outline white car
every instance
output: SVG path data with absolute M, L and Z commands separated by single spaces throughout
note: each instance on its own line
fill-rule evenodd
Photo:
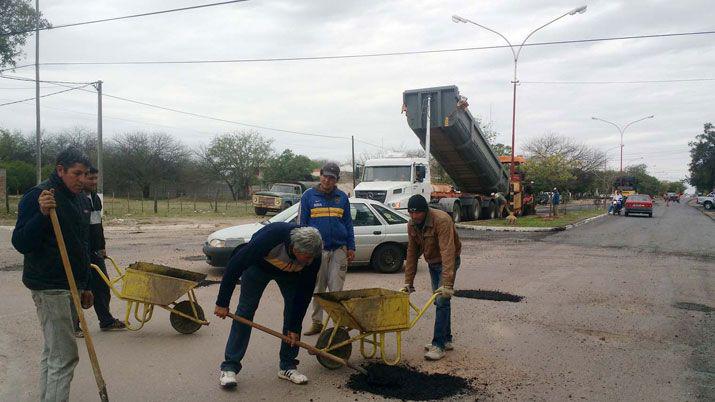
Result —
M 696 200 L 697 204 L 701 204 L 707 210 L 712 210 L 715 206 L 715 192 L 713 192 L 705 196 L 698 196 Z
M 392 273 L 401 270 L 404 262 L 408 240 L 407 229 L 408 217 L 377 201 L 366 199 L 352 198 L 350 199 L 356 246 L 355 258 L 350 265 L 371 265 L 376 271 L 384 273 Z M 299 202 L 264 222 L 240 225 L 222 229 L 209 235 L 203 247 L 203 251 L 209 264 L 215 266 L 225 266 L 235 251 L 249 242 L 254 233 L 268 223 L 279 222 L 292 222 L 297 223 L 298 218 Z

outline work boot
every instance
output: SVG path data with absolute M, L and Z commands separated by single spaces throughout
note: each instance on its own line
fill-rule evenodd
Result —
M 282 370 L 278 372 L 278 377 L 292 382 L 296 384 L 305 384 L 308 382 L 308 378 L 304 375 L 300 373 L 295 369 L 291 369 L 287 370 Z
M 439 347 L 432 345 L 431 345 L 430 349 L 426 352 L 424 356 L 426 360 L 429 360 L 434 361 L 442 359 L 445 355 L 445 350 Z
M 103 331 L 108 331 L 125 330 L 127 325 L 123 322 L 117 319 L 115 319 L 111 324 L 104 326 L 100 326 L 100 330 Z
M 451 341 L 449 341 L 445 343 L 445 347 L 444 350 L 446 351 L 450 351 L 454 349 L 453 344 Z M 432 343 L 428 343 L 424 345 L 424 350 L 427 351 L 433 346 Z
M 323 329 L 323 325 L 320 323 L 313 322 L 309 330 L 303 333 L 307 336 L 314 335 L 321 333 Z
M 220 380 L 220 384 L 222 388 L 226 388 L 227 389 L 231 388 L 236 387 L 237 383 L 236 377 L 236 373 L 232 371 L 221 371 Z

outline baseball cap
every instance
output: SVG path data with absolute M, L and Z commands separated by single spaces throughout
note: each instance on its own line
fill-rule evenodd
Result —
M 323 175 L 327 176 L 331 176 L 337 179 L 338 179 L 340 174 L 340 170 L 339 166 L 335 163 L 331 162 L 327 162 L 321 169 L 320 174 Z

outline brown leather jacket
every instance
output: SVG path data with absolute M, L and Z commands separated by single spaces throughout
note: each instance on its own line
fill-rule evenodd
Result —
M 421 230 L 411 219 L 408 225 L 408 236 L 409 240 L 405 266 L 405 284 L 413 284 L 415 278 L 418 259 L 422 253 L 429 264 L 442 263 L 442 285 L 453 286 L 455 278 L 455 259 L 461 254 L 461 244 L 454 224 L 450 215 L 443 211 L 430 208 L 426 216 L 424 225 Z

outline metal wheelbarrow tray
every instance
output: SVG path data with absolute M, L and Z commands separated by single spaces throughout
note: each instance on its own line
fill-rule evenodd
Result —
M 201 280 L 205 279 L 206 274 L 193 272 L 146 262 L 134 262 L 123 273 L 114 260 L 108 257 L 118 274 L 117 278 L 111 280 L 95 265 L 91 265 L 110 288 L 116 296 L 127 302 L 124 322 L 129 330 L 138 330 L 152 318 L 154 306 L 158 306 L 170 312 L 170 320 L 172 327 L 180 333 L 189 334 L 195 332 L 203 325 L 208 325 L 201 307 L 197 302 L 193 289 Z M 138 325 L 133 325 L 130 321 L 132 308 Z M 178 299 L 186 293 L 188 299 L 177 303 Z M 121 281 L 121 291 L 116 288 Z
M 352 352 L 352 342 L 360 341 L 360 351 L 364 358 L 374 358 L 379 350 L 381 359 L 387 364 L 392 365 L 397 364 L 401 357 L 401 333 L 412 328 L 438 296 L 434 293 L 423 307 L 419 308 L 410 302 L 409 294 L 382 288 L 369 288 L 316 294 L 315 299 L 328 315 L 323 325 L 324 329 L 317 342 L 316 347 L 347 360 Z M 385 348 L 385 337 L 386 333 L 395 333 L 397 345 L 396 357 L 388 359 Z M 319 363 L 332 370 L 341 366 L 330 360 L 318 357 Z M 358 330 L 358 335 L 350 337 L 349 330 Z M 366 351 L 365 344 L 372 345 L 371 351 Z M 332 320 L 333 328 L 328 328 L 328 323 Z M 415 316 L 411 318 L 411 310 L 415 312 Z

